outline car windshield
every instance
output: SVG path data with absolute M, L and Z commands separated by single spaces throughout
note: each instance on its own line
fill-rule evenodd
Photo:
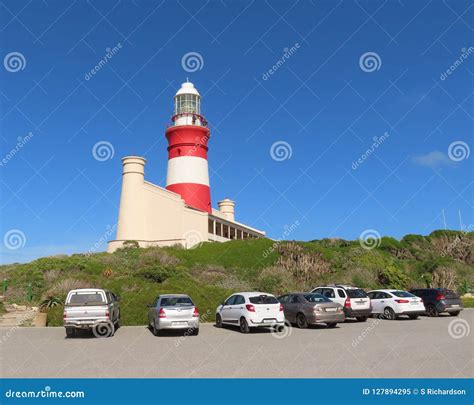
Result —
M 404 291 L 392 291 L 391 293 L 396 296 L 399 297 L 415 297 L 414 295 L 408 292 Z
M 314 303 L 332 302 L 331 300 L 322 295 L 318 294 L 307 294 L 303 297 L 308 301 Z
M 193 304 L 192 300 L 188 297 L 165 297 L 161 299 L 161 306 L 192 306 Z
M 261 295 L 259 296 L 250 297 L 249 300 L 252 304 L 257 304 L 255 305 L 264 304 L 276 304 L 280 302 L 273 296 L 267 295 Z
M 366 292 L 364 290 L 360 289 L 347 289 L 346 291 L 349 297 L 352 298 L 366 298 L 367 296 Z
M 98 293 L 74 293 L 70 298 L 68 304 L 71 305 L 101 305 L 105 303 L 102 294 Z

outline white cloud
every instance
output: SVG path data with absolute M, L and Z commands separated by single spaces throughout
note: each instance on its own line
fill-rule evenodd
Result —
M 421 166 L 434 168 L 442 166 L 451 165 L 454 163 L 445 153 L 438 151 L 433 151 L 426 154 L 413 157 L 412 160 L 415 163 Z

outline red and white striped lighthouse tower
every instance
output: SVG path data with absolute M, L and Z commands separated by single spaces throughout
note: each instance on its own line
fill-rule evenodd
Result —
M 166 130 L 166 135 L 168 142 L 168 165 L 166 189 L 181 195 L 187 205 L 211 213 L 212 209 L 210 193 L 207 153 L 208 149 L 207 144 L 210 137 L 210 131 L 207 126 L 207 120 L 200 114 L 201 98 L 199 93 L 192 83 L 187 82 L 183 84 L 174 97 L 175 105 L 174 114 L 172 118 L 173 125 Z

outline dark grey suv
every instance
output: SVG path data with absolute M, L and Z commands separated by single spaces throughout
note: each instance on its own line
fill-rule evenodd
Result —
M 434 317 L 442 313 L 448 312 L 451 316 L 457 316 L 463 309 L 463 305 L 459 295 L 450 290 L 442 288 L 423 288 L 421 289 L 411 289 L 409 292 L 421 298 L 426 309 L 426 315 Z

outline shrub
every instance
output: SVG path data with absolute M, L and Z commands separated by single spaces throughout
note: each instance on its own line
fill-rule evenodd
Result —
M 39 307 L 40 311 L 43 312 L 47 312 L 51 309 L 57 306 L 62 305 L 62 300 L 58 297 L 49 295 L 41 303 Z
M 172 269 L 159 266 L 151 266 L 142 269 L 135 273 L 138 276 L 144 279 L 159 283 L 163 282 L 170 277 L 177 273 Z
M 383 285 L 389 287 L 387 288 L 403 289 L 407 288 L 410 282 L 409 278 L 402 270 L 398 268 L 394 265 L 389 265 L 383 269 L 379 271 L 379 282 Z

